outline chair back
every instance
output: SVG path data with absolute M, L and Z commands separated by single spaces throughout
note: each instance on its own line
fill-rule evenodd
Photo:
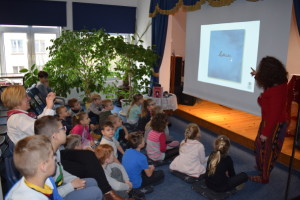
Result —
M 33 84 L 31 87 L 26 90 L 27 95 L 31 98 L 30 103 L 30 111 L 34 112 L 37 115 L 41 114 L 46 106 L 46 103 L 41 96 L 39 91 L 37 87 L 36 89 L 36 84 Z

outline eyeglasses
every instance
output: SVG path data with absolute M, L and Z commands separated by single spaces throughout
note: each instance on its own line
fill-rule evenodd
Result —
M 66 131 L 67 130 L 66 126 L 62 126 L 64 127 L 57 129 L 60 130 Z

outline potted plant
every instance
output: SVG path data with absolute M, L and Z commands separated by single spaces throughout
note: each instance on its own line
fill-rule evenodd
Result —
M 126 43 L 123 38 L 120 36 L 115 39 L 115 50 L 118 56 L 115 69 L 116 73 L 115 74 L 117 78 L 123 80 L 123 88 L 118 90 L 117 91 L 117 95 L 121 96 L 125 99 L 128 99 L 131 103 L 132 96 L 137 93 L 147 94 L 147 90 L 150 85 L 150 77 L 153 71 L 153 67 L 157 59 L 157 55 L 150 47 L 144 48 L 142 44 L 143 42 L 142 40 L 136 39 L 136 36 L 132 36 L 132 43 Z M 126 111 L 123 111 L 124 114 L 127 114 Z
M 21 73 L 25 73 L 23 79 L 24 86 L 27 88 L 33 86 L 31 85 L 35 84 L 39 81 L 38 78 L 38 74 L 39 70 L 35 64 L 34 64 L 28 69 L 24 68 L 19 71 Z
M 84 101 L 89 97 L 92 92 L 111 93 L 111 86 L 106 84 L 107 77 L 112 76 L 112 73 L 109 68 L 111 60 L 113 60 L 116 56 L 112 43 L 113 39 L 110 35 L 101 30 L 91 32 L 85 31 L 63 31 L 60 37 L 52 41 L 53 45 L 47 48 L 49 51 L 49 55 L 51 58 L 46 64 L 44 68 L 49 74 L 49 86 L 61 96 L 66 96 L 72 88 L 76 88 L 77 92 L 83 91 L 85 96 Z

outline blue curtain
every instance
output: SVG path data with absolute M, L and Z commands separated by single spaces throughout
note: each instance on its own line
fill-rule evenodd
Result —
M 101 28 L 110 33 L 135 33 L 136 13 L 136 7 L 118 6 L 108 5 L 85 3 L 81 3 L 73 2 L 73 29 L 76 30 L 88 29 L 87 30 L 99 29 Z
M 297 24 L 298 28 L 299 36 L 300 34 L 300 1 L 298 0 L 294 0 L 294 7 L 296 19 Z
M 66 26 L 67 22 L 66 17 L 66 2 L 64 1 L 61 2 L 57 1 L 52 1 L 24 0 L 0 0 L 0 24 L 11 25 L 28 25 L 51 26 Z
M 167 33 L 168 21 L 168 15 L 164 15 L 158 14 L 153 18 L 152 19 L 152 46 L 154 47 L 154 51 L 159 55 L 159 57 L 154 67 L 154 71 L 155 73 L 151 78 L 152 84 L 160 82 L 159 81 L 159 77 L 155 75 L 156 74 L 158 73 L 160 68 L 164 52 L 166 37 Z

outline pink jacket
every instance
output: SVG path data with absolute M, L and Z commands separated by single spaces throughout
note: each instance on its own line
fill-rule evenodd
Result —
M 81 142 L 83 146 L 90 146 L 89 142 L 94 140 L 93 139 L 91 135 L 90 135 L 88 126 L 84 126 L 80 124 L 78 124 L 73 127 L 73 128 L 70 132 L 70 134 L 76 134 L 81 136 L 82 138 L 82 142 Z

